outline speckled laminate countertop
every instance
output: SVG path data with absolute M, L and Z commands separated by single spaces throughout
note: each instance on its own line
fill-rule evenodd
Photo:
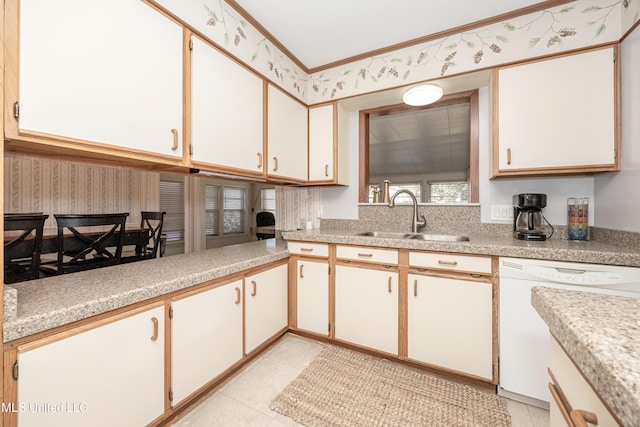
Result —
M 6 342 L 155 297 L 239 272 L 288 257 L 286 242 L 278 239 L 270 239 L 260 241 L 134 263 L 127 264 L 15 284 L 5 287 L 4 341 Z
M 293 231 L 283 232 L 283 238 L 290 240 L 295 240 L 397 248 L 485 255 L 540 259 L 563 261 L 640 267 L 640 250 L 625 248 L 593 241 L 572 241 L 555 238 L 546 241 L 538 242 L 517 240 L 510 236 L 469 235 L 470 241 L 462 242 L 421 241 L 417 240 L 358 236 L 359 231 L 332 230 L 323 228 L 309 231 Z
M 550 330 L 603 399 L 627 427 L 640 426 L 640 300 L 622 297 L 541 287 L 534 287 L 532 291 L 532 305 L 548 325 Z

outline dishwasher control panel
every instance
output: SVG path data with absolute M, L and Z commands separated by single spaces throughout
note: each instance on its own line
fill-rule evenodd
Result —
M 640 268 L 633 267 L 613 266 L 597 264 L 589 264 L 514 258 L 500 258 L 499 273 L 500 278 L 512 278 L 532 281 L 549 282 L 582 286 L 590 286 L 640 292 Z

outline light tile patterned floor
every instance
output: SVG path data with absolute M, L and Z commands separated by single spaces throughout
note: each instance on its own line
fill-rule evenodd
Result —
M 174 423 L 172 427 L 213 427 L 239 427 L 243 426 L 260 427 L 300 426 L 300 424 L 269 409 L 269 404 L 313 359 L 323 349 L 321 344 L 292 335 L 288 333 L 272 347 L 251 363 L 232 379 Z M 511 415 L 513 427 L 549 427 L 549 415 L 548 411 L 514 401 L 508 399 L 508 408 Z

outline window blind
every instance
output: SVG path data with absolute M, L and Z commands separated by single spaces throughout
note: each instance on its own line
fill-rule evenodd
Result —
M 184 220 L 184 185 L 182 182 L 170 181 L 160 181 L 160 211 L 166 212 L 163 224 L 163 232 L 167 237 L 167 241 L 183 241 L 185 229 Z

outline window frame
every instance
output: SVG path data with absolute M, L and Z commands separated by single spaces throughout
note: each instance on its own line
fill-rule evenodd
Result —
M 202 186 L 202 190 L 204 216 L 202 234 L 203 232 L 205 240 L 214 240 L 244 237 L 250 235 L 249 220 L 249 199 L 251 190 L 250 186 L 238 183 L 230 183 L 218 180 L 205 179 Z M 231 209 L 234 211 L 238 211 L 242 212 L 243 231 L 239 232 L 224 232 L 225 212 L 230 210 L 225 207 L 225 189 L 238 189 L 242 191 L 244 199 L 242 204 L 244 209 Z M 215 187 L 217 191 L 217 208 L 215 209 L 217 217 L 215 234 L 207 234 L 206 220 L 207 210 L 207 187 Z
M 470 105 L 470 160 L 469 183 L 469 199 L 467 203 L 479 203 L 479 108 L 478 89 L 443 96 L 438 102 L 425 107 L 413 107 L 403 104 L 390 105 L 359 111 L 359 192 L 358 199 L 359 203 L 368 203 L 369 197 L 369 174 L 369 115 L 383 112 L 387 114 L 397 112 L 428 108 L 467 99 Z M 423 191 L 428 190 L 423 187 Z

